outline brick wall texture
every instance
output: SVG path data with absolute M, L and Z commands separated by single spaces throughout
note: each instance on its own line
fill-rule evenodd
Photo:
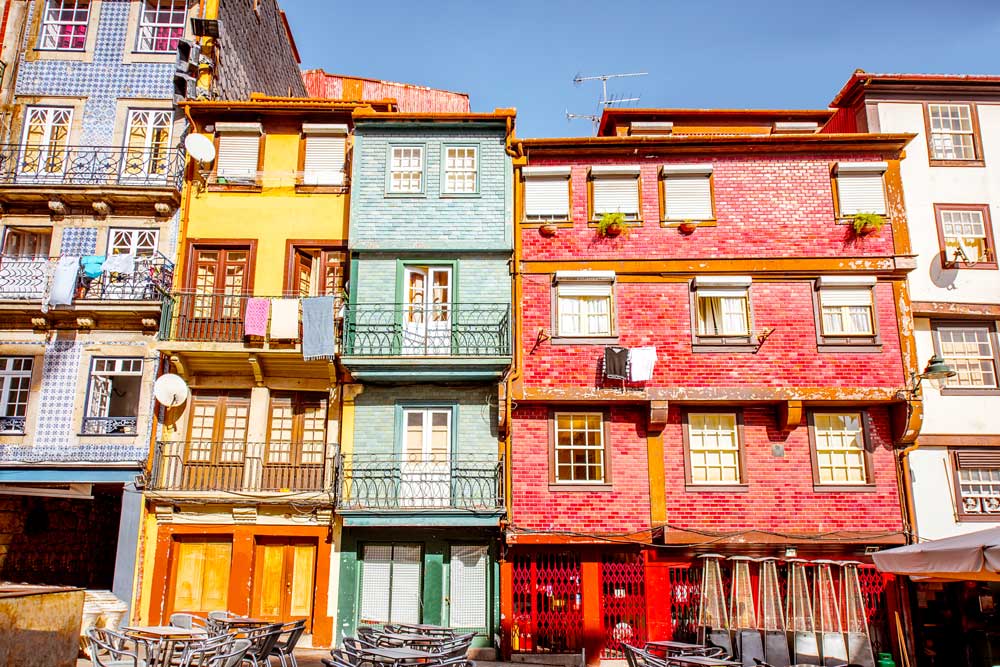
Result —
M 667 427 L 663 430 L 666 515 L 670 527 L 716 531 L 767 530 L 788 533 L 818 533 L 853 530 L 890 532 L 900 530 L 901 524 L 888 414 L 884 407 L 870 408 L 873 489 L 846 492 L 814 491 L 808 430 L 805 424 L 791 431 L 778 430 L 773 406 L 744 407 L 743 450 L 747 485 L 745 491 L 709 492 L 685 490 L 681 408 L 674 406 L 670 410 Z M 577 532 L 592 534 L 639 531 L 650 527 L 650 493 L 644 412 L 631 406 L 610 408 L 610 438 L 611 488 L 607 491 L 564 491 L 550 487 L 548 453 L 550 408 L 538 404 L 518 406 L 514 413 L 512 470 L 514 478 L 512 524 L 516 529 Z M 784 456 L 773 456 L 772 445 L 784 446 Z
M 219 9 L 221 53 L 217 65 L 214 96 L 223 99 L 247 99 L 252 92 L 281 96 L 307 97 L 307 92 L 276 0 L 222 0 Z

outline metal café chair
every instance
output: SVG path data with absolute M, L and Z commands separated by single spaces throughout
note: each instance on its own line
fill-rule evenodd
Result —
M 624 652 L 629 667 L 667 667 L 669 663 L 664 659 L 659 658 L 644 650 L 627 644 L 622 644 L 622 648 Z
M 244 656 L 244 661 L 249 662 L 255 667 L 270 667 L 269 657 L 282 632 L 283 624 L 276 623 L 246 630 L 246 638 L 251 644 Z
M 270 655 L 278 658 L 282 667 L 297 667 L 297 661 L 294 654 L 294 649 L 305 630 L 306 620 L 299 620 L 292 622 L 286 623 L 282 626 L 282 630 L 277 641 L 271 651 Z
M 169 624 L 173 626 L 188 629 L 207 629 L 208 619 L 197 615 L 186 613 L 174 613 L 170 615 Z
M 87 629 L 87 635 L 91 650 L 90 655 L 94 667 L 147 667 L 147 661 L 141 656 L 142 648 L 141 642 L 106 628 L 92 628 Z
M 179 667 L 239 667 L 252 643 L 246 639 L 237 639 L 230 637 L 227 643 L 219 643 L 213 644 L 206 642 L 198 646 L 193 646 L 184 654 Z

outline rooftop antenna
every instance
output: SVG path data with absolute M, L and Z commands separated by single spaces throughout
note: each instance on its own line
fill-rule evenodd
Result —
M 617 95 L 608 96 L 607 85 L 608 80 L 620 78 L 646 76 L 648 72 L 635 72 L 631 73 L 617 73 L 587 76 L 576 75 L 573 80 L 574 84 L 578 86 L 587 81 L 601 81 L 602 95 L 599 101 L 599 109 L 602 114 L 604 109 L 626 103 L 639 101 L 639 96 L 624 97 Z M 600 114 L 580 114 L 570 113 L 567 109 L 566 114 L 567 120 L 580 119 L 590 119 L 596 131 L 600 118 Z

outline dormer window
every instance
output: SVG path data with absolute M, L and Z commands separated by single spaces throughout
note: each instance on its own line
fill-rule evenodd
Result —
M 593 166 L 591 170 L 592 196 L 592 219 L 596 221 L 606 214 L 613 213 L 622 213 L 627 221 L 640 221 L 639 194 L 639 176 L 640 170 L 638 166 Z
M 775 121 L 773 128 L 773 133 L 778 134 L 812 134 L 818 132 L 819 128 L 818 122 L 812 121 Z

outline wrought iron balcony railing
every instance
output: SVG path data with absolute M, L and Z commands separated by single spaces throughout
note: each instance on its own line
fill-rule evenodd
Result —
M 0 417 L 0 435 L 13 434 L 21 434 L 25 433 L 26 417 Z
M 281 442 L 259 443 L 248 443 L 240 441 L 224 441 L 214 442 L 192 441 L 188 442 L 158 442 L 156 449 L 149 488 L 155 491 L 251 492 L 279 493 L 328 492 L 332 490 L 333 460 L 326 456 L 326 445 Z
M 407 304 L 363 304 L 349 305 L 346 310 L 344 332 L 344 356 L 374 357 L 388 356 L 502 357 L 511 355 L 509 306 L 505 304 L 442 303 L 427 306 Z
M 137 432 L 137 417 L 131 416 L 109 416 L 107 417 L 84 417 L 82 427 L 82 434 L 87 435 L 135 435 Z
M 168 291 L 173 279 L 174 264 L 161 254 L 157 252 L 153 255 L 136 257 L 133 273 L 104 272 L 95 278 L 88 277 L 81 266 L 76 279 L 75 296 L 76 300 L 123 301 L 160 301 Z M 45 257 L 22 257 L 0 256 L 0 300 L 13 300 L 38 301 L 44 300 L 52 282 L 58 259 Z
M 394 454 L 354 454 L 338 456 L 337 461 L 337 476 L 339 487 L 337 506 L 342 510 L 372 510 L 453 509 L 493 513 L 503 508 L 502 479 L 502 464 L 495 456 L 481 455 L 439 456 L 416 457 Z
M 182 185 L 185 154 L 183 148 L 137 148 L 98 146 L 15 145 L 0 145 L 0 184 L 91 186 L 105 186 L 168 187 L 179 191 Z
M 244 294 L 222 294 L 187 292 L 174 292 L 169 300 L 170 318 L 164 318 L 165 324 L 159 335 L 161 340 L 197 342 L 243 342 L 255 338 L 271 343 L 295 344 L 301 341 L 301 313 L 297 308 L 295 314 L 296 320 L 280 327 L 289 337 L 275 337 L 274 317 L 283 317 L 272 302 L 264 329 L 266 333 L 263 337 L 246 336 L 246 313 L 248 301 L 253 298 L 279 300 L 298 297 L 267 297 Z M 333 325 L 338 328 L 335 334 L 339 335 L 339 319 Z

